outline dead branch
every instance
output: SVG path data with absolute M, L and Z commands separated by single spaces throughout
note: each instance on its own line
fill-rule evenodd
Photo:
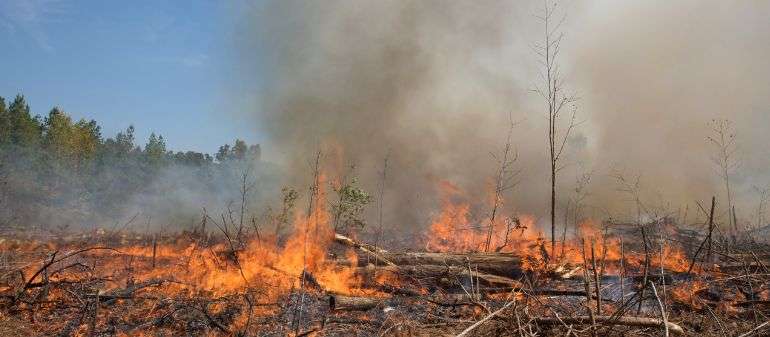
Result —
M 639 317 L 623 317 L 601 316 L 594 316 L 593 320 L 598 324 L 607 326 L 612 325 L 618 325 L 634 327 L 663 327 L 664 323 L 662 320 L 653 318 Z M 580 325 L 592 324 L 592 319 L 588 316 L 576 316 L 572 317 L 563 317 L 560 322 L 556 317 L 538 317 L 534 318 L 534 322 L 543 325 L 561 325 L 562 323 Z M 670 322 L 665 325 L 672 334 L 680 335 L 684 335 L 684 331 L 682 327 L 676 324 Z

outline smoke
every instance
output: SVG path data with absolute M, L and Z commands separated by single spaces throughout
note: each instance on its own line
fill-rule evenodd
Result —
M 498 165 L 492 155 L 503 148 L 510 118 L 517 122 L 512 139 L 519 153 L 520 183 L 505 195 L 507 209 L 544 216 L 548 205 L 548 165 L 544 101 L 530 90 L 539 82 L 537 56 L 530 47 L 542 38 L 542 27 L 535 16 L 542 8 L 542 2 L 498 1 L 374 1 L 346 0 L 317 2 L 281 0 L 239 7 L 235 27 L 240 83 L 246 83 L 256 98 L 242 110 L 259 118 L 258 130 L 268 137 L 265 148 L 285 166 L 286 184 L 305 185 L 312 175 L 310 162 L 320 148 L 326 155 L 324 162 L 331 177 L 350 174 L 350 164 L 370 192 L 376 191 L 385 156 L 389 157 L 385 197 L 386 225 L 407 230 L 420 230 L 439 204 L 437 187 L 443 179 L 457 184 L 483 213 L 490 182 Z M 770 125 L 770 91 L 768 53 L 770 5 L 765 2 L 688 1 L 673 3 L 661 1 L 598 1 L 559 4 L 567 18 L 562 28 L 566 35 L 560 60 L 567 87 L 579 96 L 579 128 L 569 137 L 560 175 L 561 205 L 566 201 L 579 173 L 593 171 L 590 203 L 598 216 L 628 211 L 630 206 L 609 173 L 622 171 L 630 177 L 638 175 L 647 200 L 675 209 L 723 192 L 710 155 L 708 122 L 715 117 L 733 119 L 743 160 L 734 180 L 740 206 L 748 212 L 752 207 L 751 186 L 770 182 L 766 127 Z
M 152 229 L 173 231 L 198 229 L 204 212 L 220 224 L 223 216 L 235 224 L 240 224 L 241 203 L 244 202 L 244 226 L 251 226 L 251 217 L 261 222 L 269 204 L 273 203 L 279 193 L 279 189 L 276 183 L 280 178 L 271 164 L 257 160 L 247 159 L 240 161 L 235 160 L 202 168 L 180 164 L 171 164 L 160 169 L 148 187 L 127 196 L 125 202 L 121 204 L 118 210 L 118 216 L 93 212 L 103 218 L 120 219 L 129 219 L 135 215 L 141 216 L 142 221 L 148 220 Z M 144 224 L 135 222 L 130 229 L 140 230 Z
M 38 147 L 14 148 L 7 146 L 0 155 L 11 160 L 4 161 L 0 168 L 0 229 L 49 230 L 83 230 L 100 229 L 108 231 L 178 231 L 199 229 L 204 211 L 220 225 L 225 217 L 232 224 L 241 224 L 240 216 L 243 211 L 243 225 L 249 227 L 270 215 L 268 207 L 274 204 L 280 192 L 278 182 L 280 178 L 276 165 L 260 160 L 251 150 L 244 158 L 232 158 L 215 162 L 191 156 L 193 160 L 184 161 L 169 155 L 156 165 L 148 163 L 146 156 L 137 149 L 117 156 L 110 155 L 108 149 L 102 149 L 101 159 L 83 162 L 81 167 L 72 166 L 70 161 L 52 159 L 47 151 Z M 173 156 L 185 155 L 180 152 Z
M 721 193 L 721 184 L 710 161 L 712 150 L 705 139 L 712 132 L 706 123 L 715 118 L 727 118 L 734 122 L 741 163 L 735 175 L 736 189 L 747 212 L 750 186 L 768 184 L 768 151 L 765 145 L 770 139 L 763 129 L 770 124 L 770 86 L 765 79 L 770 75 L 770 63 L 765 61 L 770 54 L 766 43 L 770 38 L 770 23 L 765 19 L 770 12 L 770 5 L 764 2 L 731 3 L 715 1 L 658 2 L 642 1 L 636 3 L 607 1 L 585 8 L 572 24 L 575 34 L 569 38 L 578 46 L 571 55 L 577 88 L 585 93 L 583 102 L 589 115 L 594 142 L 594 160 L 598 163 L 616 163 L 637 171 L 649 185 L 661 190 L 667 200 L 681 203 L 697 199 L 702 200 L 717 192 Z

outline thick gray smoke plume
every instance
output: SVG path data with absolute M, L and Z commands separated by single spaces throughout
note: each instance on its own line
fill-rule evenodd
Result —
M 542 40 L 542 25 L 535 17 L 544 5 L 538 1 L 290 1 L 280 0 L 239 8 L 236 32 L 242 81 L 252 84 L 256 103 L 243 109 L 259 117 L 259 131 L 269 136 L 265 148 L 286 165 L 287 183 L 305 187 L 312 174 L 310 164 L 316 150 L 323 149 L 330 178 L 346 173 L 351 163 L 367 189 L 375 192 L 384 157 L 390 152 L 385 202 L 387 226 L 419 230 L 439 205 L 439 181 L 446 180 L 458 185 L 480 212 L 485 212 L 486 196 L 497 165 L 490 152 L 498 153 L 504 145 L 510 114 L 518 122 L 512 139 L 519 152 L 520 184 L 506 195 L 506 208 L 544 217 L 548 201 L 548 165 L 544 101 L 531 91 L 538 82 L 539 61 L 531 46 Z M 642 188 L 650 203 L 661 204 L 664 199 L 673 210 L 716 193 L 723 195 L 721 183 L 709 158 L 708 122 L 715 117 L 734 120 L 743 162 L 734 176 L 740 209 L 748 214 L 755 206 L 750 186 L 769 183 L 766 127 L 770 126 L 770 43 L 770 3 L 759 1 L 734 2 L 714 1 L 627 1 L 567 2 L 558 5 L 567 18 L 562 28 L 566 34 L 560 59 L 567 86 L 580 97 L 578 115 L 582 123 L 569 139 L 560 180 L 562 204 L 567 198 L 579 173 L 593 170 L 590 203 L 597 215 L 620 214 L 631 207 L 608 174 L 623 170 L 627 176 L 641 175 Z

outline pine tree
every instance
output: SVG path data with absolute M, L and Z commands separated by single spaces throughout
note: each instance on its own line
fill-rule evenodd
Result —
M 71 118 L 58 107 L 54 107 L 50 112 L 43 125 L 43 133 L 42 144 L 50 158 L 57 161 L 61 164 L 70 164 L 75 157 L 75 150 L 74 128 Z
M 41 124 L 38 118 L 33 118 L 30 113 L 30 107 L 26 102 L 23 95 L 18 94 L 8 108 L 8 114 L 10 121 L 11 130 L 10 135 L 10 142 L 21 147 L 31 147 L 39 144 L 41 136 Z
M 220 163 L 224 162 L 229 159 L 230 159 L 231 154 L 230 153 L 230 147 L 229 143 L 224 145 L 220 146 L 216 155 L 215 156 L 216 160 L 220 162 Z
M 154 133 L 152 133 L 149 138 L 148 142 L 145 147 L 144 154 L 147 161 L 151 166 L 156 167 L 160 166 L 163 162 L 166 152 L 166 148 L 165 141 L 162 135 L 157 135 Z
M 231 152 L 231 156 L 235 159 L 241 160 L 245 159 L 248 150 L 248 146 L 246 144 L 243 140 L 237 139 L 233 147 Z
M 10 142 L 11 124 L 10 117 L 6 108 L 5 98 L 0 97 L 0 146 L 6 145 Z
M 124 132 L 118 132 L 114 138 L 109 138 L 105 140 L 101 151 L 101 156 L 104 165 L 116 161 L 123 161 L 128 159 L 135 147 L 134 142 L 135 139 L 134 134 L 135 130 L 133 126 L 129 126 Z
M 75 155 L 78 167 L 82 169 L 85 166 L 90 166 L 97 153 L 99 147 L 102 142 L 101 135 L 101 129 L 95 120 L 87 121 L 82 119 L 74 125 L 74 139 Z

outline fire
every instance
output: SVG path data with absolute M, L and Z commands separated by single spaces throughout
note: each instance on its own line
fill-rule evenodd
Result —
M 426 248 L 431 251 L 444 252 L 476 252 L 485 251 L 489 228 L 492 227 L 492 234 L 490 238 L 489 251 L 512 252 L 522 253 L 537 250 L 537 246 L 532 247 L 531 243 L 543 237 L 539 233 L 535 232 L 534 217 L 526 215 L 512 217 L 496 216 L 493 222 L 490 216 L 474 224 L 471 219 L 470 203 L 463 201 L 463 193 L 459 187 L 447 181 L 442 181 L 439 186 L 441 198 L 442 209 L 433 219 L 429 227 L 426 244 Z M 500 201 L 498 207 L 502 207 L 502 202 Z
M 370 282 L 381 285 L 409 285 L 403 274 L 388 268 L 379 269 L 373 265 L 359 269 L 359 255 L 352 249 L 345 250 L 345 264 L 331 258 L 329 252 L 335 235 L 332 224 L 332 216 L 326 206 L 326 195 L 321 185 L 309 214 L 297 214 L 293 220 L 293 230 L 283 244 L 271 236 L 232 241 L 220 239 L 214 244 L 209 243 L 210 235 L 183 240 L 96 250 L 50 267 L 50 281 L 72 282 L 78 273 L 55 273 L 59 269 L 76 262 L 85 266 L 94 266 L 98 262 L 101 268 L 91 267 L 91 271 L 100 271 L 101 275 L 90 275 L 105 280 L 93 287 L 100 296 L 157 280 L 165 280 L 163 285 L 151 290 L 162 294 L 159 298 L 193 298 L 204 293 L 207 298 L 255 297 L 261 303 L 283 303 L 287 295 L 301 288 L 351 296 L 385 297 L 383 287 L 374 288 Z M 432 217 L 424 244 L 428 251 L 461 253 L 470 252 L 507 253 L 520 258 L 522 271 L 568 277 L 592 269 L 594 264 L 605 275 L 638 274 L 649 261 L 649 272 L 657 275 L 661 266 L 667 273 L 686 271 L 689 267 L 688 260 L 682 250 L 649 237 L 647 252 L 639 249 L 639 242 L 626 242 L 623 247 L 620 237 L 612 235 L 598 222 L 588 219 L 576 226 L 573 235 L 558 243 L 555 251 L 550 251 L 550 242 L 537 227 L 534 216 L 511 213 L 498 196 L 490 202 L 497 207 L 495 215 L 474 216 L 472 203 L 458 186 L 443 181 L 439 186 L 441 210 Z M 672 287 L 672 299 L 696 308 L 703 304 L 695 294 L 706 287 L 704 283 L 693 282 Z M 0 242 L 3 250 L 33 251 L 40 243 Z M 239 312 L 228 324 L 246 326 L 251 313 Z M 254 308 L 254 314 L 275 315 L 276 307 L 266 306 Z M 25 278 L 40 269 L 50 257 L 25 269 Z M 228 311 L 226 307 L 213 302 L 210 309 L 217 312 Z M 67 248 L 48 243 L 50 250 L 67 253 Z M 148 307 L 135 311 L 131 315 L 143 315 L 156 309 Z M 420 286 L 416 293 L 428 294 L 430 289 Z M 477 307 L 471 307 L 473 317 L 482 314 Z M 51 298 L 69 295 L 50 293 Z M 767 299 L 769 291 L 760 295 Z
M 705 303 L 697 296 L 697 292 L 708 288 L 708 285 L 704 282 L 699 280 L 695 280 L 691 282 L 685 282 L 676 286 L 671 289 L 672 298 L 676 301 L 689 306 L 696 309 L 701 309 Z
M 627 247 L 622 251 L 621 238 L 607 234 L 598 222 L 588 218 L 577 225 L 577 234 L 563 242 L 559 241 L 555 252 L 551 252 L 547 240 L 535 225 L 535 218 L 528 215 L 506 215 L 501 213 L 502 200 L 498 199 L 498 209 L 494 221 L 489 217 L 474 221 L 471 211 L 471 203 L 465 198 L 461 189 L 450 182 L 443 181 L 438 185 L 441 196 L 441 211 L 433 217 L 426 236 L 426 248 L 431 251 L 442 252 L 486 252 L 486 242 L 489 235 L 489 228 L 492 227 L 488 252 L 513 252 L 524 257 L 524 266 L 530 270 L 556 267 L 548 265 L 553 263 L 575 265 L 582 265 L 585 259 L 591 264 L 591 247 L 593 243 L 593 257 L 606 275 L 619 275 L 622 269 L 640 270 L 644 267 L 645 255 L 642 251 L 632 251 Z M 689 268 L 688 260 L 682 249 L 663 243 L 662 251 L 659 244 L 649 241 L 648 246 L 650 269 L 662 267 L 670 272 L 686 272 Z M 495 198 L 490 196 L 488 202 L 493 203 Z
M 334 234 L 330 225 L 331 216 L 325 206 L 325 195 L 321 187 L 313 210 L 309 215 L 297 214 L 294 223 L 294 231 L 283 247 L 278 247 L 273 243 L 257 240 L 251 241 L 245 250 L 238 254 L 240 270 L 229 268 L 222 270 L 207 263 L 201 264 L 199 270 L 209 275 L 205 283 L 208 289 L 222 289 L 232 291 L 245 286 L 256 280 L 262 282 L 273 280 L 280 293 L 285 293 L 291 288 L 301 287 L 303 271 L 309 272 L 324 290 L 347 294 L 354 293 L 359 287 L 361 282 L 352 268 L 336 267 L 326 262 L 327 250 Z M 355 253 L 348 251 L 348 259 L 352 261 L 351 265 L 355 266 Z
M 465 251 L 473 249 L 477 244 L 477 238 L 474 234 L 474 232 L 469 226 L 469 221 L 470 205 L 466 203 L 453 203 L 452 198 L 460 194 L 459 188 L 447 181 L 443 181 L 440 185 L 440 189 L 442 202 L 442 209 L 440 213 L 433 221 L 430 226 L 430 238 L 426 244 L 428 250 L 439 251 Z
M 91 264 L 89 256 L 100 263 L 122 265 L 108 261 L 123 262 L 130 266 L 128 270 L 108 271 L 113 273 L 102 292 L 122 287 L 126 284 L 156 279 L 173 280 L 174 284 L 168 289 L 206 291 L 218 296 L 235 293 L 254 285 L 268 285 L 264 292 L 268 299 L 273 299 L 294 289 L 301 287 L 303 270 L 308 272 L 323 290 L 344 294 L 355 294 L 360 287 L 361 281 L 354 268 L 334 266 L 326 261 L 328 247 L 332 241 L 334 234 L 330 225 L 330 214 L 324 206 L 324 193 L 320 190 L 318 204 L 309 215 L 298 214 L 294 221 L 294 231 L 283 246 L 276 245 L 275 240 L 252 239 L 233 251 L 233 247 L 225 243 L 220 243 L 209 246 L 199 242 L 181 244 L 169 243 L 157 245 L 121 247 L 115 250 L 99 250 L 79 258 L 85 266 Z M 347 259 L 355 266 L 356 254 L 348 250 Z M 28 276 L 42 264 L 28 267 Z M 157 261 L 157 266 L 153 266 L 151 261 Z M 51 278 L 55 280 L 61 276 L 56 275 Z

